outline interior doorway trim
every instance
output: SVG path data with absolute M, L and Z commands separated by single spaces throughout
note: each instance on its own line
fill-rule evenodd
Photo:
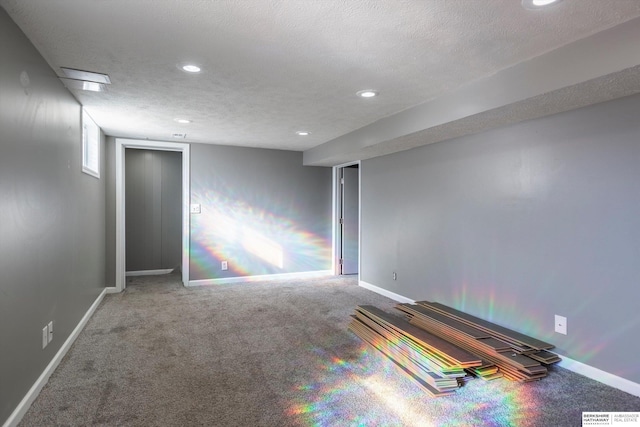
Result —
M 189 254 L 190 214 L 189 210 L 190 192 L 190 146 L 186 143 L 176 143 L 142 140 L 135 140 L 116 138 L 115 157 L 116 171 L 116 257 L 115 288 L 107 288 L 110 293 L 123 291 L 126 286 L 126 249 L 125 184 L 125 148 L 182 152 L 182 157 L 182 281 L 183 285 L 188 285 L 189 277 Z
M 338 261 L 338 256 L 340 249 L 341 242 L 338 235 L 339 222 L 341 213 L 340 212 L 341 203 L 339 199 L 341 197 L 340 188 L 340 173 L 341 169 L 349 166 L 358 165 L 358 254 L 358 280 L 360 280 L 361 268 L 361 214 L 362 210 L 361 201 L 361 185 L 362 181 L 361 176 L 362 172 L 361 161 L 358 160 L 334 166 L 332 176 L 332 239 L 332 270 L 336 276 L 341 273 Z

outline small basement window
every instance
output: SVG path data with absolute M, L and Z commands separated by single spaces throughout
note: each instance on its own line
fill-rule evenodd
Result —
M 82 123 L 82 171 L 97 178 L 100 178 L 100 129 L 97 125 L 86 112 L 83 108 Z

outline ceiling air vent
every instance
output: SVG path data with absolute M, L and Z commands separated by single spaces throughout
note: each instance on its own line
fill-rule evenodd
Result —
M 69 68 L 65 67 L 60 67 L 65 77 L 60 77 L 60 80 L 64 83 L 67 88 L 72 89 L 100 92 L 104 91 L 107 85 L 112 84 L 109 76 L 105 74 Z
M 172 136 L 173 138 L 180 139 L 185 139 L 186 137 L 186 133 L 173 133 Z

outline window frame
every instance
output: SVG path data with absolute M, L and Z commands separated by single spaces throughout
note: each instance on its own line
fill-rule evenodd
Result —
M 82 172 L 94 177 L 100 180 L 100 161 L 101 163 L 100 152 L 101 141 L 100 128 L 93 120 L 83 108 L 82 117 L 82 148 L 81 152 L 82 168 Z

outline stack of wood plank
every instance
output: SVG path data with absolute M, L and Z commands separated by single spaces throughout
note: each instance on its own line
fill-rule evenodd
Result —
M 553 345 L 500 326 L 441 304 L 425 301 L 421 301 L 416 304 L 399 304 L 395 307 L 405 313 L 410 323 L 446 340 L 476 355 L 488 364 L 470 371 L 477 375 L 486 379 L 493 379 L 501 374 L 508 379 L 524 382 L 538 379 L 547 375 L 547 369 L 544 365 L 554 363 L 560 360 L 558 356 L 548 351 Z M 491 364 L 498 368 L 497 372 Z
M 482 366 L 483 362 L 480 358 L 454 345 L 448 341 L 427 332 L 399 317 L 391 315 L 373 306 L 358 306 L 348 328 L 363 340 L 378 350 L 391 360 L 407 375 L 414 380 L 431 396 L 441 396 L 453 393 L 469 377 L 464 370 Z

